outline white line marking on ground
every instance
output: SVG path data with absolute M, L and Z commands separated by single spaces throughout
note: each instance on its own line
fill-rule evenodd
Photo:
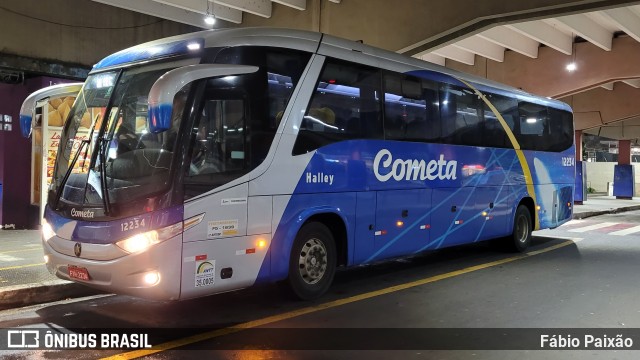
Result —
M 572 225 L 581 223 L 585 222 L 585 220 L 579 219 L 574 219 L 569 221 L 562 225 Z
M 609 235 L 613 235 L 620 236 L 628 235 L 633 233 L 640 232 L 640 225 L 629 228 L 609 233 Z
M 602 223 L 596 224 L 584 227 L 568 230 L 570 232 L 580 232 L 580 233 L 598 229 L 616 225 L 619 223 L 611 222 L 604 222 Z
M 23 258 L 15 257 L 10 255 L 0 254 L 0 261 L 3 261 L 10 262 L 24 260 Z

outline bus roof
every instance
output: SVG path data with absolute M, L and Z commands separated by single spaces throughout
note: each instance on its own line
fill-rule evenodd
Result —
M 165 38 L 141 44 L 115 53 L 104 58 L 93 67 L 92 73 L 153 60 L 192 53 L 198 55 L 203 48 L 234 46 L 266 46 L 283 47 L 321 54 L 403 73 L 425 71 L 434 74 L 441 80 L 443 76 L 470 82 L 481 90 L 517 97 L 518 99 L 556 108 L 571 111 L 570 107 L 565 102 L 530 94 L 522 90 L 483 78 L 454 70 L 414 58 L 354 41 L 316 32 L 289 29 L 267 28 L 233 28 L 227 29 L 207 30 Z

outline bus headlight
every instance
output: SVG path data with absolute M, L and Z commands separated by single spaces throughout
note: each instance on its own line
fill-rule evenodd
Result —
M 182 232 L 182 222 L 160 229 L 148 231 L 143 233 L 140 233 L 114 243 L 120 248 L 129 253 L 135 253 L 144 251 L 156 244 L 164 241 Z
M 143 233 L 137 234 L 129 238 L 116 242 L 117 246 L 130 253 L 140 252 L 145 250 L 149 247 L 155 244 L 160 242 L 158 236 L 157 231 L 153 230 Z
M 45 242 L 49 240 L 56 235 L 56 234 L 51 225 L 43 218 L 42 221 L 42 232 L 43 238 Z

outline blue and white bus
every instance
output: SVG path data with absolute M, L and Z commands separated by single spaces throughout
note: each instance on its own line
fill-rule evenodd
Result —
M 337 267 L 347 267 L 501 237 L 521 252 L 529 245 L 532 230 L 555 227 L 569 220 L 572 214 L 575 156 L 572 113 L 569 105 L 380 49 L 319 33 L 288 30 L 243 28 L 200 32 L 149 42 L 108 56 L 93 67 L 65 122 L 44 217 L 43 240 L 47 268 L 56 276 L 110 292 L 162 300 L 187 299 L 249 287 L 257 283 L 287 281 L 295 295 L 303 299 L 317 298 L 329 289 Z M 34 95 L 25 101 L 20 124 L 29 129 L 34 105 L 40 98 Z

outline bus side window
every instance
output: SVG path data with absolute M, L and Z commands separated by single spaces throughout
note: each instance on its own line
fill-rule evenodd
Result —
M 519 118 L 520 132 L 516 135 L 519 139 L 522 150 L 546 150 L 548 140 L 545 140 L 546 132 L 548 132 L 548 116 L 546 107 L 536 104 L 521 101 L 518 105 L 520 117 Z
M 447 143 L 459 145 L 481 146 L 483 141 L 484 123 L 482 115 L 482 109 L 478 96 L 470 89 L 447 84 L 443 84 L 440 90 L 440 106 L 443 136 L 443 141 Z
M 223 79 L 212 79 L 208 81 L 200 108 L 196 110 L 197 114 L 191 132 L 190 140 L 189 161 L 185 176 L 185 196 L 190 197 L 209 190 L 233 180 L 247 173 L 250 169 L 247 135 L 248 129 L 246 125 L 248 100 L 239 86 L 243 81 L 250 81 L 250 75 L 237 77 L 237 84 L 231 85 Z
M 426 136 L 427 140 L 433 142 L 441 142 L 442 134 L 442 124 L 440 118 L 439 93 L 438 87 L 439 87 L 437 83 L 433 81 L 422 79 L 422 97 L 425 101 L 426 107 L 426 117 L 427 127 L 429 130 Z
M 293 155 L 298 155 L 306 153 L 336 142 L 355 139 L 382 138 L 382 120 L 380 112 L 380 71 L 366 66 L 348 63 L 343 61 L 328 59 L 316 87 L 316 91 L 313 95 L 302 122 L 293 150 Z
M 244 109 L 243 100 L 212 100 L 207 101 L 199 121 L 194 129 L 195 133 L 194 151 L 191 160 L 190 175 L 201 175 L 242 170 L 244 166 L 245 143 L 243 134 L 244 128 Z
M 385 138 L 392 140 L 417 141 L 438 141 L 440 137 L 440 126 L 437 98 L 437 86 L 433 82 L 400 74 L 386 73 L 384 77 L 385 107 Z
M 550 136 L 551 134 L 550 146 L 547 147 L 549 151 L 564 151 L 573 145 L 574 137 L 572 114 L 569 112 L 548 107 L 550 127 Z
M 484 115 L 485 123 L 484 144 L 487 146 L 503 148 L 510 148 L 513 146 L 504 128 L 497 118 L 500 114 L 511 131 L 515 133 L 515 125 L 518 118 L 518 109 L 516 100 L 499 95 L 485 93 L 486 98 L 497 110 L 499 114 L 495 114 L 487 104 L 484 104 Z

